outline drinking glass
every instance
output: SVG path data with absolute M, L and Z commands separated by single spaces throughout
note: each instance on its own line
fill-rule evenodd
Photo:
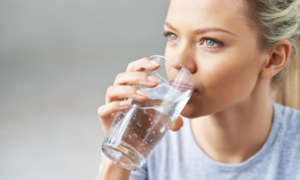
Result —
M 145 162 L 147 157 L 154 148 L 157 143 L 161 140 L 168 130 L 173 120 L 174 120 L 178 117 L 191 96 L 193 89 L 193 82 L 191 78 L 191 73 L 185 68 L 173 61 L 167 59 L 163 56 L 158 55 L 149 56 L 160 64 L 160 68 L 154 71 L 146 71 L 147 73 L 160 79 L 160 83 L 155 88 L 147 88 L 143 86 L 139 86 L 140 89 L 147 94 L 148 100 L 142 103 L 131 100 L 133 105 L 128 109 L 120 112 L 119 111 L 112 123 L 111 127 L 103 141 L 101 149 L 103 153 L 115 163 L 129 170 L 135 170 L 141 167 Z

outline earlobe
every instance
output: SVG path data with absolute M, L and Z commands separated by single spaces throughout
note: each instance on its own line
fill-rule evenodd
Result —
M 287 64 L 290 54 L 291 49 L 291 45 L 289 41 L 287 40 L 280 40 L 279 42 L 275 44 L 271 50 L 269 52 L 269 56 L 266 57 L 260 74 L 262 79 L 270 79 L 277 74 L 283 69 L 284 69 Z

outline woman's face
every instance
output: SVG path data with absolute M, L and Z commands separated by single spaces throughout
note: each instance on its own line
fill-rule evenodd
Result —
M 171 0 L 164 27 L 165 34 L 167 35 L 167 42 L 165 52 L 165 56 L 182 64 L 192 72 L 195 84 L 195 92 L 181 114 L 191 118 L 202 116 L 221 111 L 238 103 L 246 100 L 255 89 L 266 53 L 258 47 L 258 32 L 247 15 L 246 1 L 242 0 L 234 0 L 230 1 L 218 0 Z

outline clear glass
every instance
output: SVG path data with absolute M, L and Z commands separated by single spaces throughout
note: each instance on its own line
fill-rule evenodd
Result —
M 191 79 L 191 73 L 179 64 L 180 68 L 178 66 L 174 61 L 168 60 L 163 56 L 158 55 L 154 55 L 150 58 L 160 63 L 160 68 L 155 71 L 146 71 L 150 74 L 160 79 L 160 83 L 155 88 L 147 88 L 142 86 L 138 86 L 148 95 L 149 99 L 143 103 L 133 101 L 130 109 L 119 112 L 114 120 L 110 129 L 103 142 L 101 151 L 114 162 L 130 170 L 135 170 L 139 168 L 144 164 L 147 157 L 154 148 L 157 143 L 161 140 L 168 130 L 171 123 L 174 120 L 178 117 L 191 96 L 193 88 L 193 82 Z M 173 72 L 174 79 L 171 78 Z M 177 66 L 177 69 L 173 68 Z

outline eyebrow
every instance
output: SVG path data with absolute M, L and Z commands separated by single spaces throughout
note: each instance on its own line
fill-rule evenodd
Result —
M 234 34 L 234 33 L 224 29 L 213 27 L 209 28 L 198 29 L 194 31 L 193 30 L 193 34 L 197 35 L 198 34 L 203 34 L 209 32 L 209 31 L 222 32 L 232 35 L 236 36 L 236 34 Z M 166 22 L 165 22 L 164 26 L 165 25 L 171 29 L 175 31 L 179 31 L 177 29 L 173 27 L 170 23 Z

